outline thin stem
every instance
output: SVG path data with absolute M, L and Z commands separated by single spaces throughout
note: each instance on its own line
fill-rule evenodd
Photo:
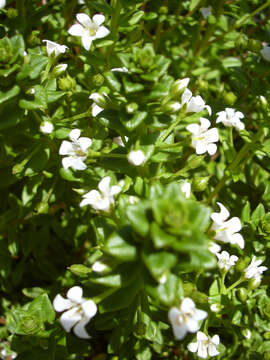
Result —
M 91 115 L 91 109 L 87 110 L 86 112 L 79 114 L 75 115 L 71 117 L 60 120 L 62 122 L 70 122 L 75 121 L 77 120 L 88 116 Z
M 227 289 L 227 293 L 229 292 L 240 284 L 246 280 L 242 277 L 239 278 L 239 279 L 228 288 Z
M 106 291 L 97 296 L 92 298 L 93 301 L 97 304 L 106 298 L 111 295 L 118 290 L 120 289 L 117 287 L 115 288 L 113 288 Z
M 179 114 L 176 119 L 167 130 L 164 134 L 160 137 L 159 142 L 163 142 L 170 134 L 180 122 L 182 119 L 182 118 L 181 114 Z

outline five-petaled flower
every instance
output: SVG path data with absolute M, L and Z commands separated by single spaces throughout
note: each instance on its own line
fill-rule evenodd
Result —
M 54 299 L 53 304 L 55 311 L 60 312 L 66 311 L 60 316 L 60 322 L 62 326 L 66 332 L 70 332 L 72 328 L 75 335 L 80 338 L 85 339 L 89 339 L 90 337 L 85 328 L 89 321 L 95 316 L 97 311 L 97 307 L 93 300 L 87 300 L 82 297 L 83 293 L 82 288 L 78 286 L 74 286 L 68 290 L 67 295 L 67 299 L 63 298 L 59 293 Z
M 242 250 L 244 247 L 244 240 L 241 234 L 238 233 L 242 228 L 240 220 L 238 217 L 234 217 L 229 220 L 226 220 L 229 218 L 230 214 L 224 205 L 218 202 L 217 203 L 220 209 L 220 213 L 212 213 L 211 218 L 213 221 L 212 230 L 216 231 L 215 232 L 215 239 L 223 242 L 233 244 L 237 244 Z
M 194 112 L 197 113 L 203 111 L 205 108 L 208 112 L 210 116 L 212 113 L 211 107 L 205 103 L 205 102 L 200 95 L 194 96 L 192 96 L 192 92 L 187 88 L 186 88 L 183 93 L 181 97 L 181 106 L 184 106 L 186 103 L 186 113 Z
M 93 40 L 106 37 L 110 32 L 107 28 L 101 25 L 105 19 L 104 15 L 100 14 L 94 15 L 92 20 L 87 14 L 82 13 L 76 14 L 77 21 L 81 24 L 75 24 L 70 27 L 68 31 L 70 35 L 81 37 L 83 47 L 87 50 L 89 50 L 91 46 Z
M 261 279 L 261 274 L 268 269 L 267 267 L 263 266 L 258 266 L 262 264 L 263 260 L 256 260 L 256 256 L 253 256 L 253 257 L 250 264 L 244 271 L 244 276 L 246 279 L 250 279 L 253 278 L 257 281 L 259 282 Z
M 215 142 L 219 141 L 219 137 L 217 128 L 213 128 L 209 130 L 207 129 L 209 128 L 211 124 L 209 120 L 205 118 L 200 118 L 200 121 L 201 125 L 197 124 L 191 124 L 186 127 L 187 130 L 192 133 L 192 147 L 196 149 L 196 152 L 199 156 L 199 154 L 203 154 L 207 152 L 210 154 L 208 155 L 214 155 L 216 153 L 217 149 Z
M 91 191 L 83 195 L 83 199 L 80 204 L 81 208 L 83 206 L 90 205 L 96 210 L 100 210 L 108 212 L 112 204 L 113 206 L 115 202 L 114 197 L 116 195 L 121 191 L 121 187 L 117 185 L 111 186 L 110 185 L 111 178 L 108 176 L 104 178 L 99 182 L 98 187 L 99 191 L 95 190 L 91 190 Z
M 229 256 L 231 255 L 226 251 L 222 251 L 221 253 L 216 253 L 216 255 L 218 259 L 218 265 L 221 270 L 225 269 L 227 272 L 230 268 L 230 267 L 234 266 L 237 261 L 238 261 L 238 257 L 234 255 Z
M 78 129 L 74 129 L 69 133 L 69 137 L 72 142 L 64 140 L 61 145 L 59 151 L 59 155 L 69 155 L 62 159 L 62 164 L 65 170 L 71 167 L 75 170 L 85 170 L 87 167 L 84 162 L 87 157 L 88 148 L 91 146 L 92 140 L 86 137 L 80 137 L 81 131 Z
M 219 355 L 219 351 L 216 348 L 217 344 L 218 346 L 220 342 L 219 336 L 215 334 L 212 338 L 200 331 L 198 331 L 197 334 L 197 341 L 193 343 L 188 344 L 188 350 L 194 353 L 197 352 L 198 357 L 206 359 L 208 355 L 211 357 Z
M 199 321 L 203 320 L 209 315 L 205 311 L 197 309 L 192 299 L 188 298 L 184 298 L 179 308 L 174 307 L 169 310 L 168 316 L 171 323 L 174 335 L 177 340 L 182 340 L 186 336 L 187 332 L 194 333 L 199 330 L 200 326 L 199 325 Z
M 60 54 L 64 54 L 68 48 L 67 46 L 63 45 L 61 45 L 52 41 L 48 40 L 43 40 L 43 42 L 46 42 L 46 46 L 47 54 L 49 57 L 54 55 L 56 57 L 60 55 Z
M 236 109 L 230 108 L 225 108 L 225 111 L 222 111 L 217 113 L 218 117 L 216 121 L 216 123 L 218 123 L 222 122 L 225 126 L 230 127 L 234 127 L 239 131 L 243 130 L 245 127 L 244 123 L 243 122 L 242 123 L 240 119 L 244 118 L 244 114 L 241 112 L 234 110 Z

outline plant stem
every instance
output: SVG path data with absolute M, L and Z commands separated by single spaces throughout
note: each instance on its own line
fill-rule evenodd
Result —
M 68 122 L 75 121 L 82 118 L 89 116 L 91 116 L 91 109 L 87 110 L 86 112 L 79 114 L 75 115 L 71 117 L 60 120 L 62 122 Z
M 159 142 L 163 142 L 170 134 L 180 122 L 182 119 L 182 118 L 181 114 L 179 114 L 176 119 L 167 130 L 164 134 L 160 137 Z
M 229 292 L 241 283 L 245 281 L 246 280 L 242 277 L 239 278 L 239 279 L 228 288 L 227 289 L 227 293 Z

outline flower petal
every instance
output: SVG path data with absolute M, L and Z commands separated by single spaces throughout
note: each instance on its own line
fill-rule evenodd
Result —
M 181 324 L 183 325 L 179 325 L 173 324 L 172 327 L 174 335 L 177 340 L 183 340 L 187 333 L 187 327 L 185 323 Z
M 72 301 L 78 304 L 81 304 L 83 300 L 82 301 L 82 296 L 83 292 L 82 288 L 78 286 L 73 286 L 75 287 L 70 288 L 68 292 L 67 293 L 67 298 Z
M 184 298 L 181 304 L 181 311 L 185 312 L 189 312 L 190 310 L 195 308 L 195 304 L 192 299 L 191 299 L 187 297 L 188 298 Z
M 220 209 L 220 213 L 219 214 L 222 220 L 225 221 L 230 215 L 229 211 L 227 209 L 222 203 L 218 202 L 217 201 L 217 205 L 218 205 Z
M 186 328 L 187 326 L 188 331 L 194 333 L 198 331 L 199 327 L 198 321 L 197 321 L 193 319 L 189 319 L 185 322 Z
M 206 318 L 207 318 L 208 314 L 207 312 L 199 309 L 196 309 L 194 319 L 198 321 L 202 320 Z
M 219 345 L 220 341 L 219 335 L 215 335 L 211 338 L 211 342 L 215 345 Z
M 189 351 L 194 353 L 197 352 L 198 348 L 198 343 L 196 342 L 192 342 L 194 343 L 189 343 L 187 347 Z
M 68 33 L 73 36 L 82 36 L 84 32 L 84 27 L 83 29 L 82 25 L 78 24 L 75 24 L 73 25 L 69 28 Z
M 80 321 L 74 326 L 73 331 L 76 336 L 82 339 L 88 339 L 92 338 L 90 336 L 85 329 L 85 327 L 89 321 L 89 319 L 85 319 Z
M 72 159 L 72 163 L 71 167 L 75 170 L 85 170 L 87 167 L 83 161 L 84 157 L 73 157 Z
M 82 306 L 83 311 L 85 316 L 85 318 L 90 319 L 96 315 L 97 311 L 97 306 L 93 300 L 86 300 L 88 301 L 84 301 L 81 306 Z
M 168 314 L 169 322 L 170 320 L 171 324 L 175 323 L 179 317 L 181 313 L 179 309 L 175 307 L 173 307 L 169 310 Z
M 94 20 L 92 21 L 98 25 L 101 25 L 105 20 L 105 16 L 101 14 L 97 14 L 95 15 L 94 15 L 92 19 Z
M 207 335 L 200 331 L 198 331 L 197 334 L 197 340 L 200 341 L 204 341 L 208 340 L 208 339 Z
M 93 141 L 89 138 L 85 137 L 82 137 L 78 139 L 78 142 L 83 152 L 87 152 L 88 148 L 91 146 L 92 142 Z
M 194 135 L 198 135 L 200 131 L 200 127 L 199 124 L 194 124 L 196 123 L 192 124 L 191 124 L 186 127 L 186 129 Z
M 66 157 L 62 159 L 62 165 L 66 171 L 69 167 L 75 168 L 73 166 L 74 162 L 74 158 L 71 156 L 67 157 Z
M 76 142 L 80 136 L 81 132 L 80 129 L 74 129 L 70 131 L 69 136 L 70 140 L 74 142 Z
M 205 118 L 201 117 L 200 119 L 201 127 L 201 131 L 203 131 L 203 132 L 207 130 L 210 126 L 211 124 L 209 120 Z
M 234 217 L 230 219 L 231 220 L 226 221 L 226 228 L 227 226 L 230 230 L 230 232 L 235 233 L 239 232 L 242 228 L 241 222 L 239 218 L 238 217 Z
M 101 192 L 103 194 L 107 196 L 109 196 L 110 192 L 110 183 L 111 179 L 110 176 L 108 176 L 104 177 L 100 182 L 99 181 L 98 188 Z
M 76 17 L 78 21 L 79 22 L 85 27 L 87 27 L 85 28 L 91 27 L 92 23 L 92 21 L 88 15 L 83 13 L 80 13 L 76 15 Z
M 219 352 L 213 344 L 209 344 L 208 346 L 208 350 L 209 356 L 216 356 L 220 353 Z
M 192 92 L 187 88 L 186 88 L 183 93 L 181 98 L 181 102 L 182 106 L 187 103 L 188 103 L 192 96 Z
M 74 149 L 72 143 L 68 141 L 64 140 L 61 145 L 59 149 L 59 154 L 62 155 L 73 155 L 74 153 Z
M 61 312 L 68 309 L 73 305 L 71 301 L 62 297 L 59 293 L 54 299 L 53 302 L 53 306 L 55 311 L 60 312 Z
M 215 144 L 208 144 L 207 146 L 207 150 L 208 154 L 212 156 L 213 155 L 216 153 L 217 149 L 217 145 Z
M 71 328 L 79 321 L 82 319 L 81 315 L 78 311 L 78 307 L 75 307 L 70 310 L 63 313 L 60 318 L 60 322 L 62 326 L 66 332 L 70 332 Z
M 96 33 L 95 37 L 98 38 L 103 38 L 107 36 L 110 32 L 106 27 L 102 26 L 100 27 L 99 27 Z
M 230 243 L 232 244 L 236 244 L 242 249 L 244 248 L 245 244 L 244 240 L 241 234 L 237 233 L 230 236 Z
M 82 44 L 85 49 L 85 50 L 89 51 L 89 50 L 91 46 L 92 41 L 94 38 L 85 33 L 82 36 Z

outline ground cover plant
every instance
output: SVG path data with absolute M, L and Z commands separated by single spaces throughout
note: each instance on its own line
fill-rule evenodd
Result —
M 77 359 L 110 360 L 205 359 L 270 359 L 270 299 L 269 295 L 270 201 L 270 45 L 270 1 L 256 0 L 68 0 L 0 0 L 0 167 L 1 214 L 0 222 L 0 359 L 72 360 Z

